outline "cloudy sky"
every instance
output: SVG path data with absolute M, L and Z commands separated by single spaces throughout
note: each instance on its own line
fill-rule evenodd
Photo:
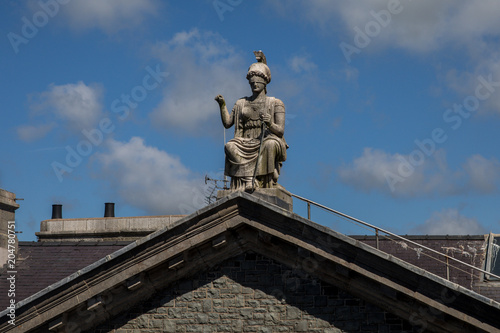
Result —
M 497 0 L 411 1 L 407 0 L 339 1 L 309 0 L 284 1 L 211 0 L 191 2 L 148 0 L 15 0 L 0 3 L 1 42 L 0 47 L 1 129 L 3 134 L 0 174 L 0 187 L 23 197 L 16 215 L 21 240 L 35 240 L 40 221 L 50 218 L 52 203 L 62 203 L 64 218 L 102 217 L 105 202 L 116 202 L 116 216 L 129 216 L 191 213 L 206 204 L 205 175 L 221 180 L 224 163 L 224 133 L 214 96 L 222 94 L 231 106 L 239 98 L 251 94 L 245 72 L 255 59 L 251 51 L 263 49 L 273 76 L 267 94 L 280 98 L 286 105 L 286 138 L 290 148 L 279 181 L 287 190 L 399 234 L 465 234 L 500 233 L 499 193 L 500 177 L 500 25 Z M 371 232 L 313 210 L 313 220 L 347 234 L 363 234 Z M 296 213 L 305 214 L 305 204 L 295 201 Z M 233 136 L 233 128 L 225 132 L 226 140 Z

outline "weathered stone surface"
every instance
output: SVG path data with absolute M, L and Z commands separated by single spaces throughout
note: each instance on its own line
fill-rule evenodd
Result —
M 266 86 L 271 80 L 271 73 L 262 51 L 254 51 L 258 62 L 251 65 L 248 71 L 247 76 L 252 92 L 252 96 L 240 98 L 235 104 L 230 114 L 223 96 L 218 94 L 215 99 L 219 105 L 222 123 L 225 128 L 235 127 L 234 138 L 225 144 L 225 175 L 232 177 L 230 188 L 234 190 L 253 190 L 257 188 L 281 188 L 277 183 L 282 164 L 286 159 L 288 145 L 287 145 L 284 137 L 285 125 L 285 107 L 283 102 L 276 98 L 267 96 Z
M 165 215 L 167 216 L 121 217 L 93 218 L 57 219 L 46 220 L 41 222 L 40 229 L 36 234 L 41 241 L 111 241 L 115 240 L 122 241 L 132 241 L 145 236 L 153 232 L 168 227 L 185 216 L 182 215 Z
M 8 249 L 9 231 L 12 232 L 12 228 L 14 225 L 10 224 L 9 226 L 9 221 L 15 221 L 15 210 L 19 208 L 19 204 L 15 202 L 16 196 L 14 193 L 10 192 L 0 189 L 0 270 L 4 264 L 7 263 L 8 255 Z M 17 235 L 16 237 L 14 233 L 15 240 L 16 239 L 15 243 L 17 248 Z M 15 253 L 17 253 L 17 249 L 16 249 Z
M 333 286 L 317 281 L 314 277 L 298 268 L 289 267 L 257 254 L 249 252 L 225 261 L 207 272 L 200 273 L 188 280 L 182 280 L 156 294 L 154 298 L 133 308 L 129 312 L 98 327 L 87 333 L 127 331 L 140 333 L 153 332 L 326 332 L 332 333 L 355 332 L 418 332 L 419 327 L 413 327 L 402 319 L 388 314 L 382 310 Z M 264 286 L 257 280 L 250 278 L 256 275 L 262 276 L 263 280 L 274 282 Z
M 258 188 L 250 194 L 253 195 L 261 199 L 285 209 L 293 212 L 293 200 L 291 194 L 283 188 Z M 219 199 L 227 196 L 236 191 L 234 190 L 220 190 L 217 194 L 217 199 Z

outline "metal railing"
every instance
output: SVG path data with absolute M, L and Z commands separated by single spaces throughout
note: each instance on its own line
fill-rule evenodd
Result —
M 472 265 L 445 254 L 401 236 L 388 231 L 368 223 L 335 210 L 310 200 L 294 194 L 290 194 L 294 197 L 307 203 L 307 218 L 311 221 L 311 205 L 313 205 L 331 213 L 335 214 L 349 220 L 373 229 L 375 231 L 376 247 L 379 250 L 379 243 L 380 233 L 382 233 L 417 246 L 420 248 L 445 258 L 446 261 L 442 261 L 434 257 L 430 256 L 429 257 L 446 264 L 446 277 L 448 281 L 450 279 L 449 272 L 450 265 L 456 269 L 461 270 L 461 269 L 455 266 L 451 265 L 449 261 L 451 260 L 488 276 L 488 280 L 492 277 L 500 280 L 500 276 L 494 274 Z M 382 236 L 391 240 L 391 238 L 384 236 Z M 463 271 L 470 275 L 470 272 Z

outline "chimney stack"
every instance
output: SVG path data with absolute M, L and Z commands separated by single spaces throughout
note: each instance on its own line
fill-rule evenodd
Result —
M 19 208 L 19 206 L 16 202 L 16 196 L 14 193 L 10 192 L 0 189 L 0 270 L 7 261 L 9 252 L 8 251 L 9 239 L 14 239 L 14 244 L 10 244 L 16 247 L 15 253 L 17 254 L 17 237 L 14 232 L 15 224 L 15 210 Z
M 52 219 L 62 219 L 62 204 L 53 204 L 52 207 Z
M 104 217 L 115 217 L 114 210 L 115 203 L 112 203 L 109 202 L 105 203 L 105 208 Z

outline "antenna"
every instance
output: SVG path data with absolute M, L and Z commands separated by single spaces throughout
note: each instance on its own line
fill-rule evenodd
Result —
M 223 190 L 228 190 L 229 188 L 226 184 L 230 182 L 227 180 L 225 175 L 223 180 L 216 179 L 210 178 L 207 174 L 205 177 L 205 184 L 209 185 L 206 192 L 207 192 L 207 196 L 205 197 L 205 201 L 208 205 L 209 204 L 216 201 L 218 197 L 214 194 L 218 189 Z M 222 183 L 222 188 L 221 185 L 221 181 Z

